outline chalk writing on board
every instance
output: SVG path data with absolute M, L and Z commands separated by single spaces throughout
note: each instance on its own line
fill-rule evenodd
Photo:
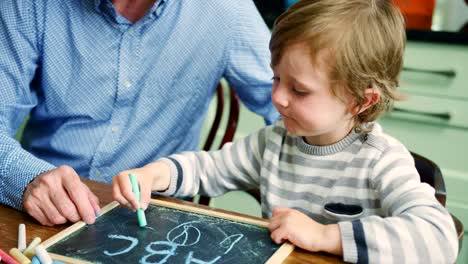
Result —
M 69 235 L 47 248 L 49 252 L 97 264 L 113 263 L 117 264 L 140 263 L 150 263 L 215 264 L 232 263 L 253 264 L 264 263 L 280 247 L 271 240 L 269 231 L 265 228 L 201 214 L 179 210 L 162 206 L 150 205 L 146 211 L 148 226 L 141 229 L 133 212 L 125 208 L 119 206 L 98 218 L 95 224 L 85 226 Z
M 169 231 L 166 237 L 167 240 L 179 246 L 190 246 L 198 243 L 200 239 L 201 234 L 199 229 L 192 225 L 192 224 L 197 223 L 199 223 L 199 221 L 191 221 L 193 222 L 189 222 L 181 224 Z M 190 235 L 192 229 L 195 233 L 195 235 Z
M 223 253 L 225 254 L 229 253 L 235 244 L 245 236 L 241 234 L 235 234 L 237 235 L 232 235 L 226 238 L 222 241 L 221 240 L 220 246 L 223 248 L 227 248 L 227 250 Z M 232 241 L 233 240 L 235 241 Z
M 120 235 L 115 235 L 111 234 L 111 235 L 107 236 L 112 239 L 120 239 L 129 240 L 131 243 L 131 245 L 127 248 L 123 250 L 113 253 L 108 252 L 107 250 L 105 251 L 104 252 L 105 255 L 110 256 L 114 256 L 126 253 L 128 252 L 135 247 L 138 243 L 138 239 L 132 237 Z
M 186 247 L 196 245 L 200 240 L 202 234 L 198 228 L 192 224 L 201 222 L 197 221 L 192 221 L 180 224 L 169 231 L 166 236 L 166 241 L 154 241 L 147 245 L 145 249 L 149 254 L 142 257 L 139 261 L 139 263 L 146 264 L 163 264 L 167 262 L 171 256 L 176 254 L 177 247 L 181 246 Z M 114 239 L 120 239 L 130 241 L 131 243 L 128 247 L 116 252 L 112 253 L 106 250 L 103 253 L 108 256 L 116 256 L 130 252 L 138 243 L 138 239 L 133 237 L 121 235 L 111 234 L 107 238 Z M 226 248 L 225 254 L 229 253 L 236 243 L 240 241 L 245 236 L 242 234 L 236 234 L 228 236 L 219 243 L 220 248 Z M 193 257 L 195 251 L 190 251 L 187 255 L 185 262 L 187 264 L 191 263 L 204 264 L 212 264 L 222 258 L 222 256 L 214 256 L 213 260 L 207 261 L 201 260 Z M 151 262 L 147 259 L 154 257 L 156 255 L 160 255 L 164 257 L 157 262 Z

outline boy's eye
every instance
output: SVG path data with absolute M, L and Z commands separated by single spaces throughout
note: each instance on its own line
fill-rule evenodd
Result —
M 280 81 L 280 78 L 276 76 L 274 76 L 273 75 L 272 80 L 276 82 Z
M 296 90 L 298 89 L 293 88 L 293 92 L 297 95 L 300 96 L 304 96 L 308 94 L 308 92 L 304 91 Z

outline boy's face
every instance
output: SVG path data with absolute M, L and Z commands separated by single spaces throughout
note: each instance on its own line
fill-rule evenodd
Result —
M 343 138 L 349 133 L 353 126 L 352 114 L 350 112 L 351 107 L 332 93 L 330 80 L 327 74 L 326 61 L 326 52 L 322 51 L 317 54 L 316 64 L 314 64 L 306 46 L 300 44 L 296 44 L 287 48 L 278 64 L 273 67 L 274 77 L 274 82 L 272 92 L 272 101 L 280 113 L 284 122 L 286 128 L 289 132 L 299 136 L 303 136 L 309 144 L 320 145 L 328 145 L 336 142 Z

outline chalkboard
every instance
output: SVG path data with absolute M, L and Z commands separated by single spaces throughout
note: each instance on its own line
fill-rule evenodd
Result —
M 136 215 L 128 209 L 118 206 L 115 202 L 109 206 L 108 212 L 98 218 L 95 224 L 89 226 L 82 223 L 76 227 L 72 226 L 70 230 L 65 230 L 43 244 L 55 259 L 78 263 L 196 263 L 200 264 L 209 263 L 272 263 L 281 262 L 294 248 L 289 244 L 284 246 L 279 250 L 280 246 L 273 243 L 263 221 L 247 219 L 200 208 L 157 200 L 153 200 L 145 212 L 148 224 L 145 228 L 139 227 Z M 232 218 L 239 221 L 230 220 L 225 218 Z

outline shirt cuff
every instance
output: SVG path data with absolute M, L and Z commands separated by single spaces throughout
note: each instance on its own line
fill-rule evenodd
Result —
M 162 162 L 169 166 L 170 170 L 170 180 L 169 187 L 165 191 L 159 192 L 158 193 L 159 195 L 168 196 L 174 196 L 178 189 L 180 189 L 180 186 L 178 186 L 179 172 L 177 167 L 173 160 L 168 158 L 162 158 L 158 160 L 158 162 Z
M 42 173 L 57 168 L 44 160 L 39 159 L 27 152 L 22 150 L 17 150 L 6 158 L 11 161 L 5 164 L 4 171 L 1 172 L 2 178 L 0 189 L 0 198 L 1 202 L 18 210 L 23 210 L 22 200 L 24 191 L 27 186 L 34 178 Z
M 353 229 L 352 222 L 339 222 L 338 224 L 340 229 L 341 235 L 343 254 L 343 259 L 345 262 L 356 263 L 358 259 L 357 247 L 355 241 Z

